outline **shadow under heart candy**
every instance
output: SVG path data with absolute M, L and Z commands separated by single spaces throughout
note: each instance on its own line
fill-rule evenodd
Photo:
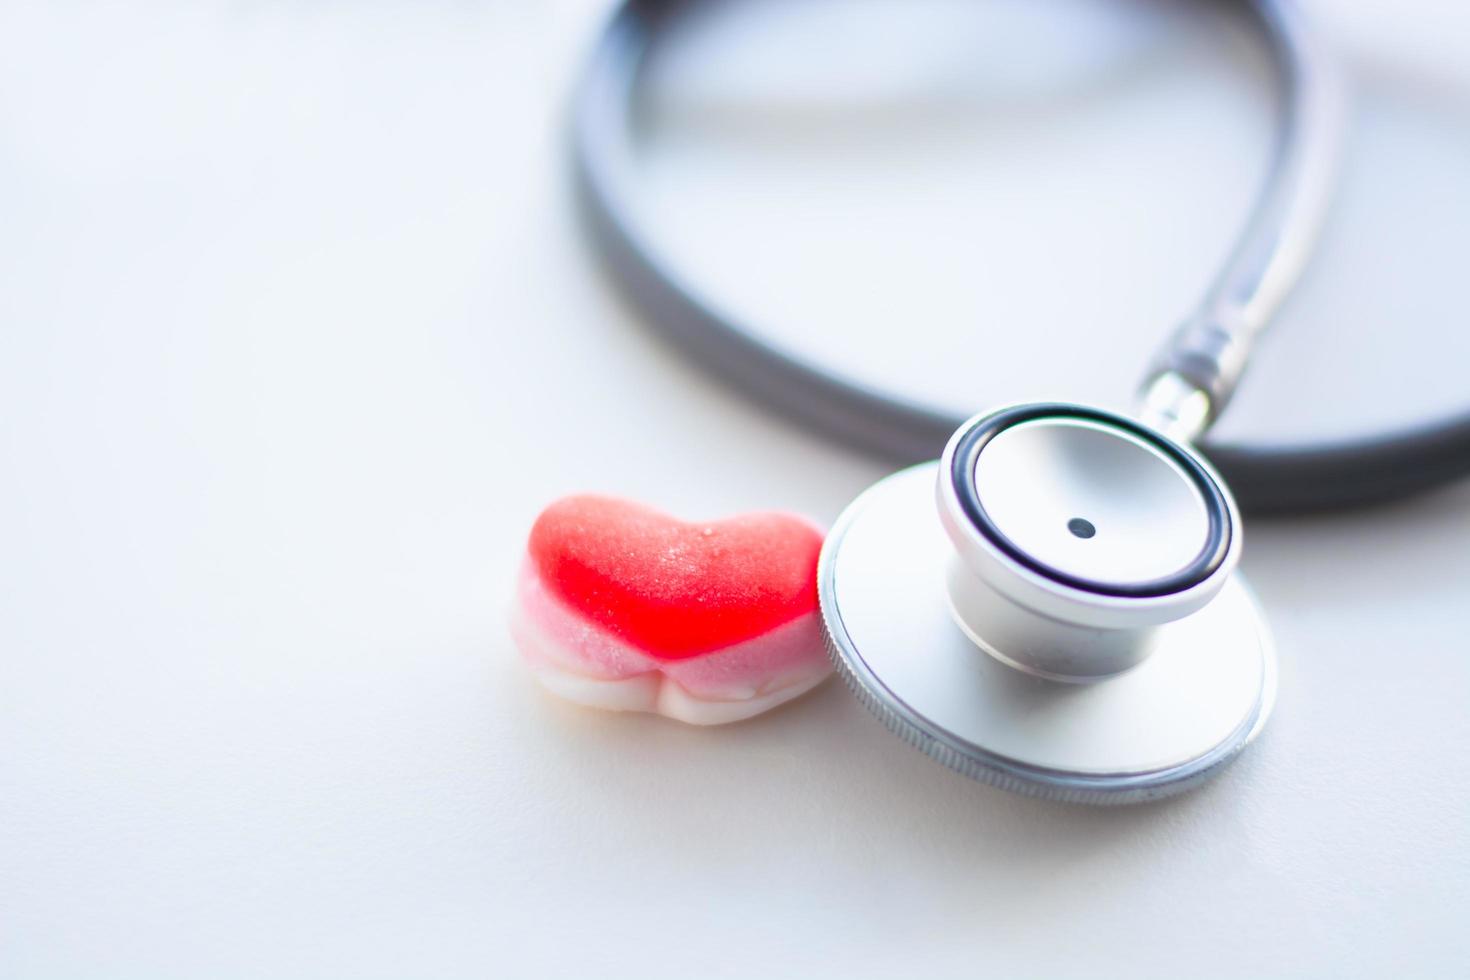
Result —
M 531 532 L 512 619 L 512 633 L 526 661 L 544 687 L 569 700 L 602 709 L 653 712 L 692 724 L 718 724 L 746 719 L 807 692 L 831 672 L 822 641 L 816 591 L 816 566 L 824 535 L 813 523 L 783 513 L 754 513 L 714 522 L 686 523 L 636 503 L 605 497 L 576 495 L 554 503 L 541 514 Z

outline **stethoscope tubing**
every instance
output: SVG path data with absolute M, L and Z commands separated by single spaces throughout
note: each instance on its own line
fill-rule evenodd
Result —
M 638 213 L 630 121 L 640 69 L 670 14 L 690 4 L 668 0 L 627 0 L 613 11 L 588 60 L 573 98 L 572 147 L 577 192 L 592 240 L 607 269 L 651 324 L 686 354 L 759 402 L 826 434 L 901 464 L 935 458 L 964 419 L 849 379 L 763 339 L 705 297 L 662 256 Z M 1172 338 L 1152 367 L 1182 374 L 1209 394 L 1217 415 L 1237 380 L 1251 342 L 1279 305 L 1304 264 L 1325 210 L 1341 120 L 1328 61 L 1287 0 L 1257 0 L 1251 5 L 1269 39 L 1288 94 L 1275 169 L 1235 251 L 1197 311 Z M 1242 509 L 1252 514 L 1309 512 L 1379 503 L 1424 491 L 1470 474 L 1470 411 L 1376 435 L 1322 442 L 1271 445 L 1203 439 L 1200 448 L 1232 487 Z

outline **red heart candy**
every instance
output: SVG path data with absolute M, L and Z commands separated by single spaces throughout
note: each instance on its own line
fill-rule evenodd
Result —
M 667 661 L 691 658 L 759 636 L 816 609 L 816 567 L 823 536 L 813 525 L 795 516 L 777 513 L 753 513 L 715 522 L 687 523 L 632 502 L 596 496 L 576 496 L 558 501 L 544 511 L 532 529 L 528 552 L 547 588 L 574 610 L 652 656 Z

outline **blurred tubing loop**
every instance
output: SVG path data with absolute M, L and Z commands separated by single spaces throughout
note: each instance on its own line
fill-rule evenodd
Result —
M 576 181 L 589 232 L 608 270 L 654 327 L 696 360 L 759 401 L 829 435 L 903 463 L 934 459 L 965 417 L 936 410 L 836 373 L 766 342 L 699 292 L 660 251 L 638 211 L 632 123 L 636 87 L 648 54 L 673 16 L 698 0 L 626 0 L 615 7 L 589 56 L 572 103 L 572 149 Z M 1200 304 L 1156 356 L 1140 387 L 1139 415 L 1181 438 L 1194 439 L 1219 417 L 1244 371 L 1252 345 L 1304 268 L 1328 204 L 1343 127 L 1342 83 L 1332 54 L 1289 0 L 1241 0 L 1267 39 L 1284 95 L 1276 157 L 1260 198 L 1228 262 Z M 1297 513 L 1379 502 L 1417 493 L 1470 473 L 1470 410 L 1393 432 L 1332 442 L 1290 445 L 1225 443 L 1204 439 L 1200 447 L 1231 485 L 1242 508 L 1251 513 Z

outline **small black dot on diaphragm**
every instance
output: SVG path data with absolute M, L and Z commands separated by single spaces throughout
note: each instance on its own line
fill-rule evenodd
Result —
M 1067 526 L 1069 531 L 1078 538 L 1087 539 L 1092 538 L 1096 533 L 1096 527 L 1089 521 L 1080 517 L 1069 520 Z

